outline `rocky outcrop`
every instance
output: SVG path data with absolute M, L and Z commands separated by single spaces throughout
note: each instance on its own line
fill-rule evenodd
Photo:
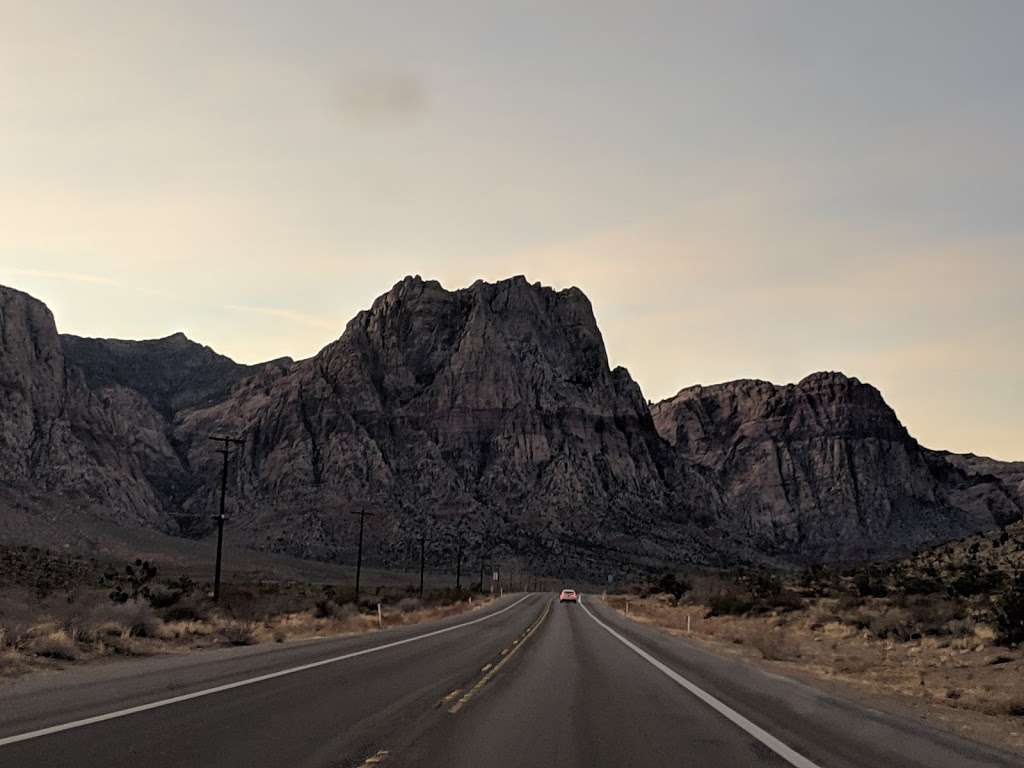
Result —
M 80 371 L 68 365 L 51 313 L 42 303 L 19 291 L 0 286 L 0 481 L 29 493 L 59 493 L 77 501 L 93 515 L 160 528 L 165 526 L 167 511 L 157 490 L 146 478 L 147 468 L 159 476 L 175 459 L 161 428 L 161 419 L 142 397 L 124 388 L 98 394 L 87 387 Z
M 722 526 L 748 538 L 755 549 L 790 560 L 851 559 L 901 553 L 925 543 L 961 536 L 1013 520 L 1022 514 L 1018 498 L 994 478 L 973 476 L 916 443 L 875 388 L 838 373 L 817 373 L 791 385 L 779 386 L 764 381 L 742 380 L 719 385 L 690 387 L 651 408 L 659 433 L 674 446 L 679 462 L 696 464 L 710 471 L 721 494 Z

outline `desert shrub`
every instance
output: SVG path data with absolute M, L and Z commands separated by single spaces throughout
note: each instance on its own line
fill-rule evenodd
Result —
M 171 606 L 162 610 L 160 614 L 163 621 L 207 621 L 210 617 L 209 605 L 195 596 L 181 599 Z
M 798 578 L 797 583 L 804 595 L 808 597 L 823 597 L 832 593 L 836 586 L 837 580 L 837 575 L 825 566 L 820 564 L 813 564 L 808 566 L 803 570 Z
M 863 610 L 854 624 L 867 629 L 876 637 L 882 639 L 893 639 L 905 642 L 916 638 L 920 635 L 908 610 L 896 608 L 891 609 L 875 612 L 868 610 Z
M 252 645 L 258 642 L 256 634 L 255 628 L 251 623 L 245 622 L 231 622 L 223 626 L 220 634 L 229 645 L 238 646 Z
M 722 591 L 708 597 L 707 602 L 708 608 L 707 617 L 730 615 L 740 615 L 748 613 L 754 608 L 754 599 L 750 594 L 740 590 Z
M 843 595 L 837 600 L 836 610 L 839 612 L 847 612 L 863 606 L 866 602 L 864 598 L 857 595 Z
M 422 607 L 422 601 L 416 597 L 406 597 L 399 601 L 398 606 L 399 610 L 404 613 L 409 613 L 418 610 Z
M 127 635 L 138 637 L 159 637 L 162 629 L 162 623 L 151 608 L 141 603 L 112 604 L 100 605 L 93 608 L 84 618 L 76 619 L 76 623 L 85 638 L 93 641 L 106 640 L 116 636 Z
M 756 571 L 749 573 L 741 572 L 737 578 L 738 590 L 725 590 L 725 594 L 744 594 L 749 597 L 750 607 L 742 612 L 763 613 L 780 610 L 786 611 L 799 609 L 803 607 L 803 602 L 800 596 L 796 593 L 787 589 L 781 577 L 777 573 L 769 571 Z
M 750 644 L 760 652 L 765 660 L 785 661 L 791 660 L 800 656 L 791 643 L 777 633 L 767 632 L 757 634 L 750 640 Z
M 940 579 L 933 577 L 914 574 L 906 574 L 899 577 L 896 584 L 897 591 L 906 594 L 932 594 L 941 593 L 944 589 L 944 584 Z
M 856 594 L 862 597 L 885 597 L 888 593 L 888 589 L 882 576 L 874 569 L 869 567 L 860 569 L 853 574 L 853 582 Z
M 996 598 L 994 609 L 994 620 L 996 631 L 996 642 L 1003 645 L 1014 645 L 1024 642 L 1024 574 L 1021 574 L 1006 588 Z
M 76 643 L 64 630 L 57 630 L 33 638 L 27 642 L 26 650 L 36 655 L 54 659 L 72 661 L 77 659 L 79 655 Z
M 313 613 L 315 618 L 347 619 L 358 614 L 358 610 L 354 603 L 347 603 L 340 605 L 333 600 L 328 600 L 317 600 L 314 606 Z
M 137 559 L 133 563 L 126 565 L 123 571 L 118 571 L 112 567 L 105 571 L 100 580 L 101 585 L 110 589 L 109 597 L 112 602 L 119 603 L 124 603 L 130 600 L 148 599 L 151 591 L 150 584 L 157 575 L 157 567 L 150 562 Z
M 931 599 L 923 597 L 917 597 L 906 601 L 906 606 L 910 613 L 911 620 L 920 633 L 926 635 L 960 634 L 953 627 L 954 622 L 962 621 L 967 615 L 966 607 L 961 601 L 942 599 Z
M 987 594 L 998 591 L 1003 584 L 1004 578 L 1003 574 L 996 569 L 983 569 L 974 563 L 968 563 L 958 573 L 956 577 L 949 585 L 947 591 L 951 596 L 970 597 L 982 594 Z
M 657 593 L 670 594 L 676 600 L 681 599 L 685 594 L 691 590 L 692 586 L 684 577 L 678 577 L 673 573 L 670 572 L 665 574 L 652 584 L 651 589 L 651 593 Z

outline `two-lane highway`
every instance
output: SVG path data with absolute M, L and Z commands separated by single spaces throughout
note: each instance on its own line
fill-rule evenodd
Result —
M 300 766 L 441 766 L 448 767 L 654 766 L 846 768 L 976 768 L 983 766 L 1024 766 L 1024 760 L 921 725 L 831 697 L 802 684 L 712 655 L 682 640 L 627 620 L 594 599 L 560 606 L 550 595 L 508 596 L 492 607 L 442 622 L 366 636 L 272 648 L 230 650 L 76 670 L 65 676 L 29 679 L 0 690 L 0 766 Z

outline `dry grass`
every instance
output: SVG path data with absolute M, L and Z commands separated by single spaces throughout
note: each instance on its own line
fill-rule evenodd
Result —
M 724 655 L 732 655 L 875 695 L 892 696 L 939 711 L 938 722 L 979 737 L 989 734 L 993 743 L 1024 752 L 1024 697 L 1021 693 L 1021 681 L 1024 677 L 1024 650 L 995 646 L 993 627 L 939 601 L 901 606 L 883 599 L 845 600 L 826 598 L 810 600 L 802 610 L 753 615 L 709 616 L 706 604 L 678 603 L 662 594 L 646 597 L 608 596 L 607 602 L 625 613 L 628 598 L 630 619 L 659 626 L 675 634 L 686 635 Z M 687 615 L 691 632 L 687 634 Z
M 375 609 L 364 604 L 362 612 L 353 602 L 338 602 L 336 589 L 311 585 L 290 585 L 285 589 L 260 585 L 235 589 L 219 608 L 202 598 L 186 598 L 159 612 L 141 601 L 113 604 L 103 590 L 77 590 L 73 602 L 63 595 L 40 599 L 32 589 L 10 589 L 0 592 L 0 680 L 42 669 L 51 669 L 108 656 L 142 656 L 165 653 L 182 653 L 209 647 L 237 646 L 364 633 L 382 628 Z M 382 608 L 383 627 L 413 624 L 459 614 L 490 602 L 442 593 L 427 601 L 395 595 Z

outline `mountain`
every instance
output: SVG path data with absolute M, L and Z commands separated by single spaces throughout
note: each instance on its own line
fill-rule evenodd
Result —
M 209 437 L 218 433 L 242 438 L 229 467 L 230 534 L 237 543 L 312 558 L 349 559 L 353 554 L 359 511 L 368 511 L 367 549 L 380 565 L 415 564 L 422 536 L 434 564 L 451 565 L 461 545 L 469 560 L 487 551 L 540 572 L 597 576 L 684 561 L 716 565 L 856 558 L 902 552 L 1002 524 L 1022 515 L 1012 467 L 929 451 L 916 443 L 873 387 L 839 374 L 815 374 L 793 386 L 746 381 L 686 389 L 670 400 L 650 407 L 625 368 L 611 369 L 591 305 L 579 289 L 555 290 L 517 278 L 449 291 L 436 282 L 407 277 L 349 322 L 342 336 L 306 361 L 283 359 L 256 366 L 242 366 L 179 334 L 147 342 L 59 336 L 47 307 L 25 294 L 0 287 L 0 477 L 17 493 L 52 499 L 80 514 L 195 537 L 210 533 L 222 462 Z
M 60 338 L 67 360 L 82 371 L 90 388 L 97 390 L 117 386 L 135 390 L 166 418 L 173 419 L 176 413 L 185 409 L 219 402 L 228 395 L 232 386 L 245 376 L 255 371 L 257 366 L 240 365 L 205 346 L 195 343 L 180 332 L 166 338 L 142 341 L 84 338 L 63 333 Z
M 667 455 L 639 389 L 624 368 L 611 370 L 589 301 L 577 288 L 557 292 L 519 277 L 494 284 L 479 282 L 464 290 L 447 291 L 437 282 L 408 277 L 350 322 L 342 336 L 312 359 L 254 377 L 218 405 L 188 413 L 176 433 L 183 442 L 194 436 L 189 461 L 212 474 L 215 463 L 201 437 L 213 431 L 249 435 L 241 455 L 237 481 L 256 544 L 311 556 L 330 556 L 352 544 L 355 518 L 347 513 L 366 508 L 380 514 L 373 527 L 383 553 L 397 561 L 415 551 L 420 533 L 428 530 L 435 548 L 453 548 L 459 538 L 475 549 L 492 546 L 530 558 L 584 562 L 666 560 L 694 538 L 685 520 L 673 520 L 677 510 L 664 475 Z M 209 496 L 198 499 L 197 514 L 213 501 Z M 702 544 L 701 557 L 711 556 L 709 545 Z
M 754 379 L 684 389 L 672 398 L 652 406 L 653 419 L 661 436 L 671 444 L 682 462 L 695 464 L 711 471 L 732 529 L 746 533 L 757 550 L 792 560 L 854 559 L 898 554 L 928 543 L 953 538 L 1013 521 L 1021 516 L 1021 499 L 995 476 L 971 473 L 917 443 L 874 387 L 839 373 L 822 372 L 785 387 Z
M 160 474 L 176 460 L 161 427 L 161 418 L 137 392 L 119 387 L 98 393 L 87 386 L 80 370 L 68 364 L 51 312 L 43 304 L 25 293 L 0 286 L 0 479 L 10 490 L 27 494 L 58 493 L 97 516 L 140 525 L 162 528 L 168 511 L 146 473 Z
M 985 476 L 997 479 L 1006 487 L 1014 491 L 1024 506 L 1024 461 L 1007 462 L 976 455 L 972 453 L 964 454 L 957 454 L 943 451 L 938 452 L 944 459 L 965 471 L 970 476 Z

